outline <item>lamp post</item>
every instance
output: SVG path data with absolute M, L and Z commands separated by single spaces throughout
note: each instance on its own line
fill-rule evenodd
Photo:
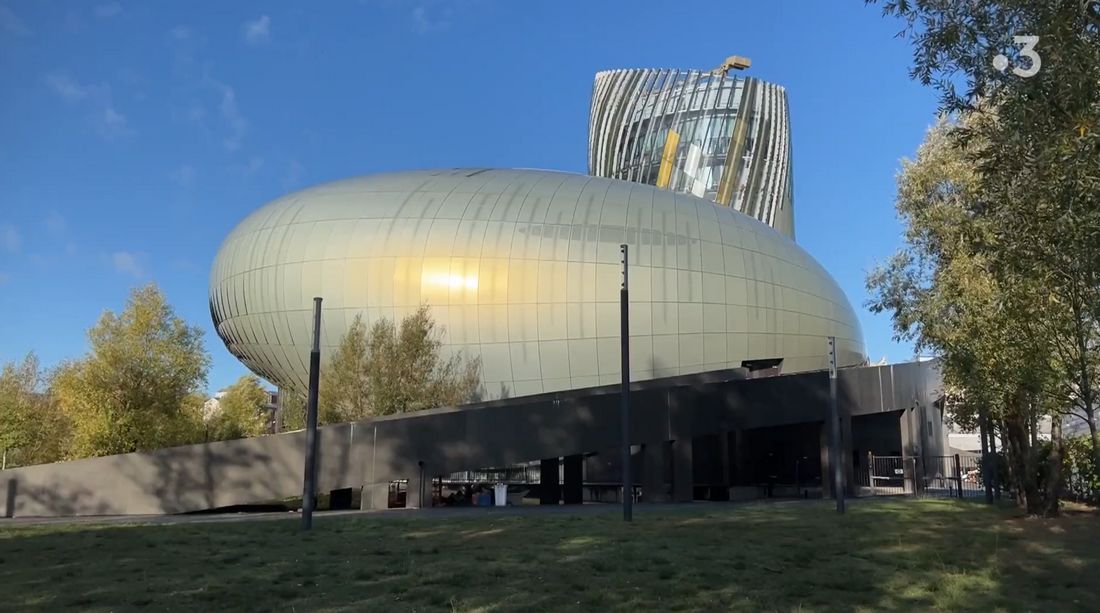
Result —
M 319 385 L 320 349 L 321 297 L 315 297 L 314 302 L 312 347 L 310 355 L 309 382 L 307 401 L 306 447 L 303 487 L 302 515 L 300 531 L 304 532 L 311 530 L 313 513 L 315 504 L 316 481 L 317 436 L 318 391 Z
M 631 445 L 629 436 L 630 416 L 629 389 L 630 385 L 629 362 L 629 325 L 628 266 L 627 262 L 628 248 L 627 244 L 620 244 L 622 276 L 620 293 L 621 343 L 621 391 L 622 469 L 622 493 L 623 519 L 628 522 L 632 521 L 632 509 L 633 481 L 631 471 Z
M 829 377 L 829 393 L 832 448 L 831 459 L 834 469 L 834 494 L 836 501 L 836 511 L 841 514 L 845 513 L 844 473 L 842 463 L 844 456 L 841 449 L 841 434 L 840 417 L 838 408 L 837 395 L 836 338 L 831 336 L 828 339 Z

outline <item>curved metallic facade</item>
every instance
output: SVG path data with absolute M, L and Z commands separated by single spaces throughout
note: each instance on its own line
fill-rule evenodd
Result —
M 697 196 L 752 216 L 793 239 L 794 233 L 791 151 L 787 97 L 784 88 L 753 78 L 736 78 L 719 71 L 639 69 L 606 71 L 596 74 L 591 104 L 589 132 L 589 173 L 598 176 L 633 181 Z
M 323 351 L 330 352 L 358 313 L 370 324 L 380 318 L 400 318 L 425 303 L 445 330 L 445 350 L 481 356 L 486 396 L 519 395 L 617 382 L 619 378 L 619 243 L 630 244 L 631 375 L 641 379 L 741 366 L 744 360 L 783 358 L 783 372 L 824 368 L 827 336 L 837 336 L 839 364 L 856 365 L 864 360 L 860 326 L 842 291 L 823 269 L 796 244 L 748 216 L 695 197 L 636 183 L 559 172 L 524 170 L 452 169 L 372 175 L 320 185 L 287 195 L 253 212 L 232 231 L 218 251 L 211 274 L 210 307 L 216 330 L 230 351 L 258 374 L 279 385 L 303 387 L 307 378 L 312 296 L 324 296 Z

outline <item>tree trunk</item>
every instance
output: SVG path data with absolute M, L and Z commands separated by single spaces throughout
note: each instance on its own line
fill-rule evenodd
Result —
M 1028 414 L 1029 403 L 1026 398 L 1018 394 L 1013 400 L 1012 415 L 1005 419 L 1004 436 L 1004 444 L 1007 466 L 1018 506 L 1026 510 L 1029 515 L 1040 515 L 1043 511 L 1036 478 L 1036 465 L 1033 448 L 1030 444 L 1031 420 Z
M 1092 457 L 1094 464 L 1095 475 L 1100 476 L 1100 436 L 1098 436 L 1097 425 L 1095 414 L 1090 414 L 1087 423 L 1089 428 Z
M 981 462 L 980 469 L 981 479 L 984 487 L 986 500 L 987 504 L 992 504 L 994 499 L 993 486 L 993 480 L 992 457 L 989 450 L 989 439 L 992 435 L 989 426 L 990 422 L 984 404 L 979 410 L 979 429 L 981 453 Z
M 1000 426 L 1000 432 L 1003 432 L 1003 425 L 992 419 L 988 419 L 989 429 L 989 438 L 990 452 L 992 463 L 992 471 L 991 475 L 993 482 L 993 488 L 994 498 L 999 501 L 1001 498 L 1001 493 L 1004 486 L 1002 482 L 1001 465 L 1001 460 L 997 445 L 998 443 L 998 426 Z M 1001 451 L 1003 452 L 1003 443 Z
M 1090 444 L 1091 454 L 1094 465 L 1094 474 L 1100 476 L 1100 441 L 1097 436 L 1096 411 L 1093 384 L 1088 362 L 1089 348 L 1081 303 L 1076 293 L 1073 303 L 1073 313 L 1076 326 L 1075 335 L 1077 350 L 1078 387 L 1080 391 L 1083 412 L 1090 431 Z
M 1063 452 L 1062 420 L 1056 414 L 1051 421 L 1051 449 L 1048 459 L 1046 481 L 1046 490 L 1044 498 L 1045 508 L 1044 515 L 1048 517 L 1056 517 L 1059 513 L 1059 505 L 1062 492 L 1064 475 L 1062 458 Z

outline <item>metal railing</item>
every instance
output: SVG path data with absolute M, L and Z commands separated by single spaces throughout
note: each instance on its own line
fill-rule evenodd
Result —
M 481 483 L 541 484 L 541 471 L 539 466 L 535 465 L 504 467 L 455 472 L 443 477 L 443 482 L 468 484 Z

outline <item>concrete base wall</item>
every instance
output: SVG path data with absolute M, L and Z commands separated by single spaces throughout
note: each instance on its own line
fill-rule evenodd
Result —
M 617 449 L 621 442 L 617 385 L 502 400 L 319 428 L 318 492 L 364 487 L 363 508 L 385 508 L 390 480 L 409 480 L 408 506 L 430 505 L 431 478 L 456 471 Z M 302 431 L 252 438 L 0 471 L 0 492 L 3 515 L 10 517 L 180 513 L 229 506 L 270 502 L 302 495 L 305 435 Z M 823 371 L 748 380 L 740 369 L 643 382 L 632 387 L 630 438 L 636 449 L 634 468 L 637 483 L 644 481 L 644 448 L 671 440 L 671 495 L 674 500 L 693 499 L 692 438 L 760 428 L 822 421 L 828 406 L 828 379 Z M 840 374 L 839 397 L 845 416 L 889 412 L 913 406 L 931 407 L 939 392 L 939 376 L 934 363 L 924 362 L 892 366 L 844 369 Z M 901 440 L 910 453 L 917 453 L 921 433 L 914 417 Z M 736 459 L 744 450 L 729 445 L 729 439 L 717 448 L 720 453 Z M 737 466 L 730 466 L 721 475 L 737 475 Z

